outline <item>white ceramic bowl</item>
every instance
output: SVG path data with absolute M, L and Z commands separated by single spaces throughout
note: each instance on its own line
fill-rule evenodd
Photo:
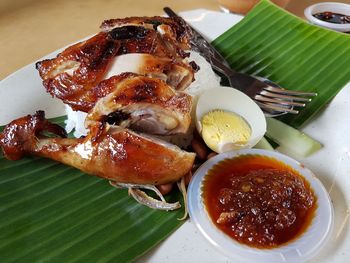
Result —
M 217 248 L 226 255 L 239 262 L 257 262 L 261 263 L 294 262 L 303 262 L 315 256 L 322 248 L 329 239 L 333 225 L 333 209 L 330 198 L 326 190 L 322 184 L 312 172 L 293 159 L 277 152 L 255 149 L 246 149 L 242 150 L 223 153 L 210 159 L 201 166 L 194 175 L 188 189 L 188 207 L 191 220 L 205 237 Z M 227 235 L 215 226 L 207 212 L 202 197 L 202 183 L 207 173 L 214 165 L 223 160 L 229 158 L 233 158 L 248 154 L 252 154 L 265 156 L 276 159 L 286 164 L 294 169 L 302 175 L 310 184 L 317 198 L 317 206 L 314 217 L 311 224 L 301 236 L 285 245 L 270 249 L 258 249 L 243 245 Z
M 319 19 L 313 16 L 313 14 L 329 11 L 334 13 L 338 13 L 346 15 L 350 15 L 350 6 L 349 4 L 333 2 L 326 2 L 322 3 L 318 3 L 308 7 L 304 10 L 304 14 L 308 21 L 316 25 L 337 31 L 342 32 L 350 32 L 350 24 L 338 24 L 326 22 Z

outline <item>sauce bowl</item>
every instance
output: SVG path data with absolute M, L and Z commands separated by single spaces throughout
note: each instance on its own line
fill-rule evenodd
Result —
M 333 220 L 334 214 L 332 204 L 328 193 L 321 182 L 311 171 L 295 160 L 278 152 L 256 149 L 242 149 L 244 150 L 233 151 L 220 154 L 206 161 L 196 172 L 193 177 L 188 189 L 188 208 L 191 221 L 192 221 L 208 241 L 227 256 L 240 262 L 258 262 L 262 263 L 266 262 L 270 263 L 277 262 L 303 262 L 315 256 L 329 240 L 333 224 Z M 236 158 L 243 155 L 258 155 L 264 157 L 272 158 L 290 167 L 302 176 L 310 185 L 317 199 L 317 207 L 313 218 L 310 224 L 304 232 L 296 238 L 287 243 L 274 248 L 263 249 L 251 247 L 238 242 L 223 232 L 212 222 L 203 199 L 203 182 L 209 171 L 215 165 L 223 160 Z
M 329 29 L 341 32 L 350 32 L 350 23 L 346 24 L 339 24 L 327 22 L 319 19 L 313 16 L 315 14 L 325 12 L 329 12 L 342 14 L 350 16 L 350 6 L 349 4 L 333 2 L 322 2 L 324 3 L 320 3 L 312 5 L 308 7 L 304 10 L 304 14 L 306 18 L 310 23 Z

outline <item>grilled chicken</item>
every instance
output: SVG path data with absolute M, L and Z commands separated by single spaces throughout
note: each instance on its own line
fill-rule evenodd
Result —
M 110 93 L 98 100 L 94 107 L 89 113 L 86 120 L 87 127 L 96 122 L 106 122 L 123 127 L 129 127 L 135 130 L 152 134 L 166 135 L 182 133 L 186 133 L 191 121 L 191 109 L 192 101 L 190 96 L 184 93 L 175 91 L 162 80 L 131 74 L 126 74 L 124 79 L 119 76 L 111 78 L 100 83 L 99 95 L 105 86 L 104 90 L 113 89 Z
M 157 30 L 160 34 L 164 41 L 172 43 L 173 45 L 179 49 L 177 50 L 180 54 L 184 52 L 181 50 L 186 50 L 190 48 L 190 39 L 192 35 L 191 29 L 185 24 L 183 20 L 175 17 L 173 18 L 169 18 L 163 17 L 156 16 L 152 17 L 133 17 L 118 19 L 113 19 L 107 20 L 103 22 L 100 28 L 105 32 L 109 32 L 114 29 L 123 27 L 128 26 L 136 26 Z M 186 56 L 185 54 L 182 55 Z
M 180 62 L 175 62 L 171 59 L 166 57 L 159 57 L 148 54 L 132 53 L 118 56 L 114 59 L 111 65 L 105 78 L 107 79 L 113 76 L 126 72 L 130 72 L 164 80 L 168 84 L 173 87 L 177 90 L 184 90 L 193 82 L 194 78 L 194 71 L 192 67 L 188 63 Z
M 61 137 L 65 137 L 65 130 L 58 125 L 50 123 L 46 120 L 42 111 L 38 111 L 36 114 L 23 117 L 13 121 L 5 127 L 4 131 L 0 135 L 0 145 L 5 155 L 8 159 L 15 160 L 22 158 L 25 154 L 32 154 L 53 159 L 77 168 L 87 173 L 108 179 L 113 181 L 140 184 L 149 184 L 158 185 L 177 181 L 191 170 L 195 156 L 193 153 L 189 153 L 182 150 L 177 147 L 155 139 L 137 134 L 129 130 L 101 123 L 91 128 L 90 133 L 87 137 L 78 139 L 66 138 L 49 138 L 44 136 L 43 132 L 48 131 Z
M 103 80 L 105 76 L 112 59 L 116 56 L 121 44 L 109 38 L 107 33 L 100 33 L 86 41 L 74 45 L 66 49 L 55 58 L 41 61 L 36 64 L 37 69 L 38 69 L 44 85 L 47 91 L 54 97 L 61 99 L 65 103 L 74 106 L 74 100 L 84 95 L 87 91 L 96 86 L 99 82 Z
M 181 19 L 157 17 L 132 17 L 130 18 L 106 20 L 101 26 L 101 32 L 87 40 L 68 47 L 55 58 L 41 61 L 36 64 L 46 90 L 53 96 L 60 99 L 74 110 L 88 113 L 85 124 L 88 129 L 87 136 L 79 138 L 68 138 L 63 128 L 46 120 L 43 111 L 17 119 L 8 124 L 0 135 L 0 146 L 6 158 L 16 160 L 26 155 L 32 154 L 52 159 L 77 168 L 87 173 L 128 185 L 161 185 L 175 182 L 190 172 L 195 158 L 195 154 L 187 152 L 173 145 L 148 135 L 137 133 L 144 132 L 159 135 L 185 134 L 190 126 L 192 101 L 190 96 L 183 92 L 194 79 L 194 73 L 199 69 L 195 63 L 188 60 L 190 44 L 191 30 Z M 48 137 L 46 131 L 56 136 Z
M 151 18 L 139 17 L 105 21 L 102 26 L 103 31 L 87 40 L 69 47 L 55 58 L 41 61 L 36 64 L 44 85 L 51 95 L 60 99 L 75 110 L 87 111 L 75 103 L 90 90 L 95 87 L 103 80 L 120 73 L 120 68 L 124 67 L 133 72 L 163 79 L 175 89 L 184 89 L 194 80 L 194 73 L 197 68 L 193 62 L 189 63 L 185 58 L 189 55 L 184 50 L 189 48 L 190 29 L 177 19 L 156 17 Z M 131 70 L 126 59 L 121 57 L 127 54 L 140 54 L 136 59 L 140 65 Z

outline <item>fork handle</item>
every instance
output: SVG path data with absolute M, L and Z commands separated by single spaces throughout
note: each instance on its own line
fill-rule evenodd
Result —
M 211 57 L 209 62 L 214 69 L 223 74 L 227 77 L 234 77 L 237 73 L 231 68 L 227 66 L 220 61 L 215 58 L 216 57 Z
M 243 74 L 237 72 L 232 69 L 219 61 L 216 58 L 212 57 L 211 60 L 211 64 L 213 68 L 224 75 L 228 80 L 230 84 L 230 86 L 235 88 L 243 92 L 247 95 L 252 98 L 255 98 L 256 92 L 257 94 L 257 89 L 258 87 L 262 88 L 266 86 L 266 84 L 265 83 L 260 81 L 253 77 Z

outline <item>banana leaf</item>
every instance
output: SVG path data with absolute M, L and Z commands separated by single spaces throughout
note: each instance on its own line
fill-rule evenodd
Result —
M 296 115 L 289 114 L 280 119 L 294 127 L 299 128 L 330 102 L 333 97 L 350 81 L 350 35 L 325 29 L 311 25 L 301 19 L 286 12 L 269 1 L 263 0 L 240 22 L 216 39 L 213 44 L 223 55 L 227 60 L 232 68 L 237 71 L 268 78 L 287 89 L 317 92 L 318 96 Z
M 169 212 L 154 210 L 141 205 L 127 195 L 127 191 L 114 188 L 110 186 L 107 180 L 87 175 L 78 170 L 47 159 L 36 157 L 27 157 L 16 162 L 6 160 L 0 153 L 0 254 L 1 262 L 108 262 L 130 262 L 145 253 L 164 239 L 184 222 L 176 219 L 183 216 L 183 209 Z M 176 190 L 166 198 L 170 201 L 176 201 L 182 198 Z M 65 117 L 60 117 L 51 121 L 62 125 Z

